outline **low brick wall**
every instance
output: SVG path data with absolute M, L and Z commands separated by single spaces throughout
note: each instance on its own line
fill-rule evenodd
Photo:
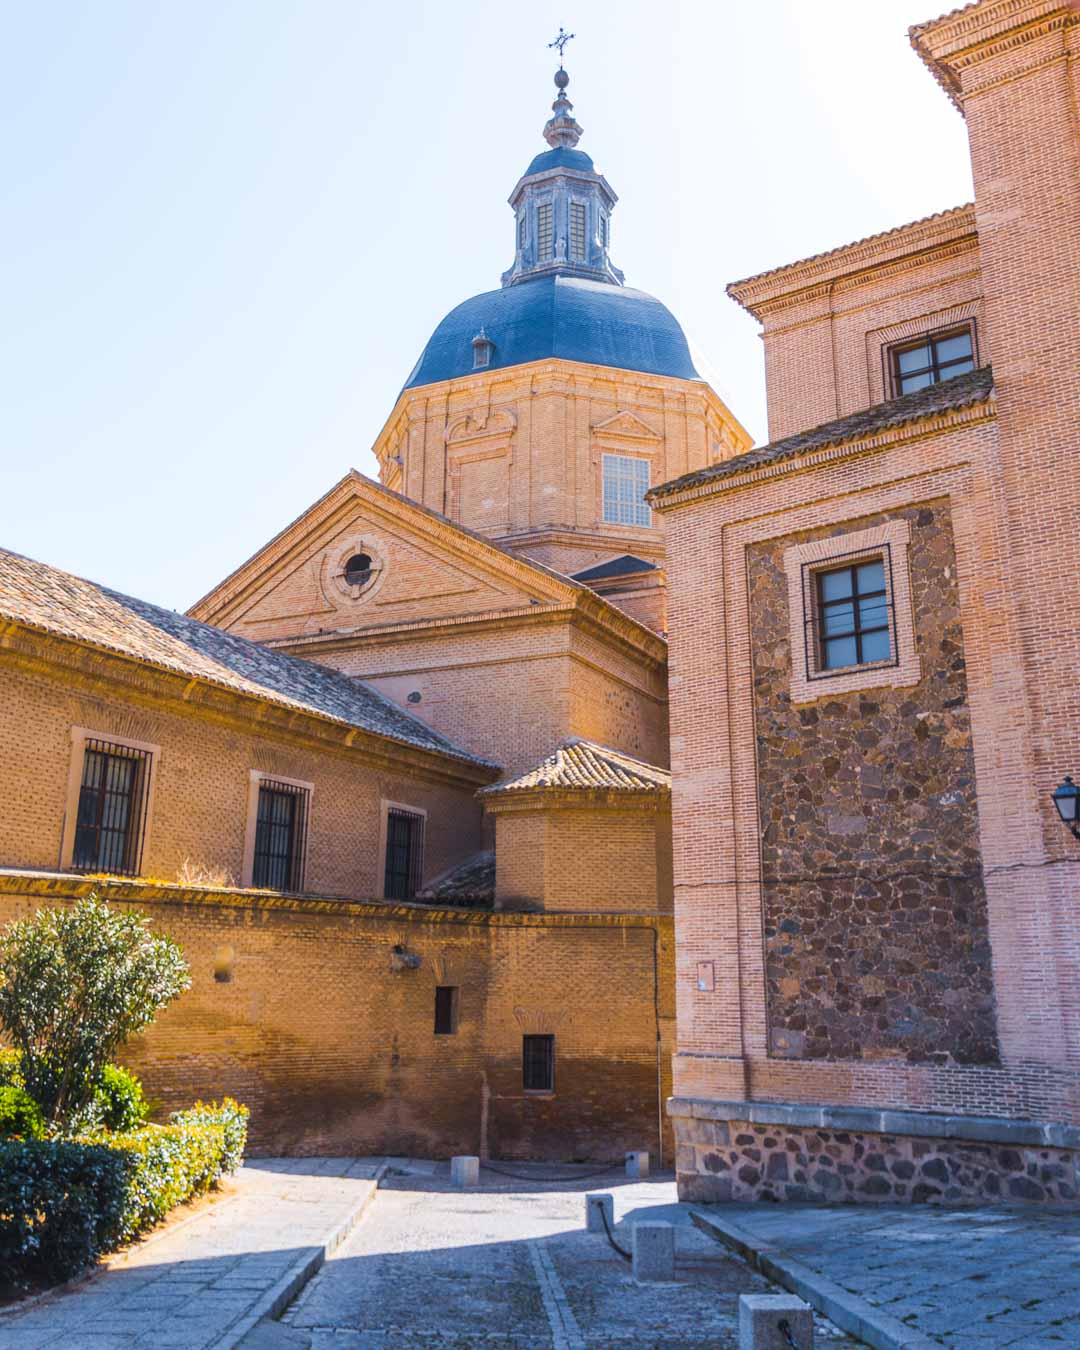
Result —
M 675 1099 L 668 1103 L 675 1131 L 679 1199 L 707 1203 L 766 1200 L 783 1202 L 972 1204 L 1006 1200 L 1030 1203 L 1076 1204 L 1080 1190 L 1080 1129 L 1032 1122 L 755 1103 L 726 1104 Z M 881 1129 L 866 1129 L 867 1117 L 876 1116 Z

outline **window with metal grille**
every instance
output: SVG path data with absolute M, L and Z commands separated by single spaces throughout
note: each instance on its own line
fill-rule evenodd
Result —
M 408 900 L 413 898 L 420 886 L 422 877 L 424 819 L 422 815 L 393 807 L 387 814 L 384 897 L 390 899 Z
M 974 369 L 976 360 L 975 339 L 973 324 L 966 324 L 961 327 L 925 334 L 918 339 L 893 346 L 889 350 L 894 397 L 906 394 L 970 371 Z
M 888 660 L 892 654 L 888 596 L 886 586 L 884 556 L 820 572 L 816 574 L 820 665 L 823 671 Z
M 540 261 L 549 260 L 553 257 L 553 209 L 551 203 L 539 205 L 537 209 L 537 256 Z
M 146 819 L 151 753 L 97 739 L 86 739 L 72 859 L 73 869 L 105 872 L 133 876 L 139 874 Z
M 554 1045 L 555 1039 L 553 1035 L 525 1035 L 523 1039 L 523 1087 L 525 1091 L 550 1092 L 554 1090 Z
M 571 202 L 570 207 L 570 250 L 571 258 L 577 260 L 584 260 L 586 253 L 586 208 L 584 204 Z
M 458 988 L 451 986 L 437 986 L 435 993 L 434 1035 L 451 1035 L 456 1033 L 458 1028 Z
M 303 890 L 306 850 L 308 789 L 295 785 L 263 778 L 259 786 L 252 882 L 253 886 L 284 891 L 297 892 Z
M 517 223 L 518 239 L 518 249 L 523 251 L 526 245 L 527 231 L 527 217 L 524 210 L 519 214 Z
M 641 526 L 651 526 L 651 510 L 643 498 L 649 487 L 649 462 L 645 459 L 609 454 L 603 454 L 603 498 L 602 513 L 604 522 Z

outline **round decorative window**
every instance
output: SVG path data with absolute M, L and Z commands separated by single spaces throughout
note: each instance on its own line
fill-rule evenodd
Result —
M 344 580 L 348 586 L 364 586 L 370 581 L 372 573 L 372 560 L 369 554 L 363 553 L 358 553 L 351 556 L 347 561 L 344 568 Z
M 385 576 L 385 562 L 376 547 L 366 539 L 355 537 L 335 555 L 331 554 L 325 560 L 323 566 L 323 582 L 324 592 L 329 599 L 333 590 L 351 600 L 369 597 L 378 588 Z

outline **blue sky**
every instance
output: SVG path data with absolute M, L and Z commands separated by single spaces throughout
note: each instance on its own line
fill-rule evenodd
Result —
M 431 329 L 456 302 L 497 285 L 514 247 L 508 192 L 542 141 L 556 63 L 545 45 L 562 25 L 578 33 L 566 56 L 583 143 L 621 198 L 613 220 L 612 257 L 629 282 L 663 298 L 707 357 L 723 397 L 759 440 L 765 437 L 763 359 L 755 324 L 723 294 L 727 282 L 971 199 L 964 124 L 906 42 L 907 25 L 937 16 L 932 0 L 773 0 L 768 6 L 725 0 L 603 0 L 377 4 L 362 0 L 112 0 L 94 4 L 47 0 L 3 6 L 6 61 L 0 103 L 0 479 L 4 546 L 168 606 L 185 609 L 353 467 L 375 473 L 370 448 Z

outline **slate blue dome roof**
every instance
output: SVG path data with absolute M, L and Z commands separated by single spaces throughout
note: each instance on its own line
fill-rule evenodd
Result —
M 561 359 L 692 380 L 702 379 L 694 365 L 684 332 L 670 311 L 657 298 L 638 290 L 574 276 L 548 275 L 472 297 L 453 309 L 436 328 L 404 386 L 410 388 L 468 375 L 475 369 L 472 340 L 482 328 L 493 345 L 488 369 L 504 368 L 553 357 Z
M 588 153 L 565 147 L 558 147 L 536 155 L 529 165 L 524 176 L 529 176 L 557 168 L 564 168 L 591 173 L 595 172 L 594 164 Z

